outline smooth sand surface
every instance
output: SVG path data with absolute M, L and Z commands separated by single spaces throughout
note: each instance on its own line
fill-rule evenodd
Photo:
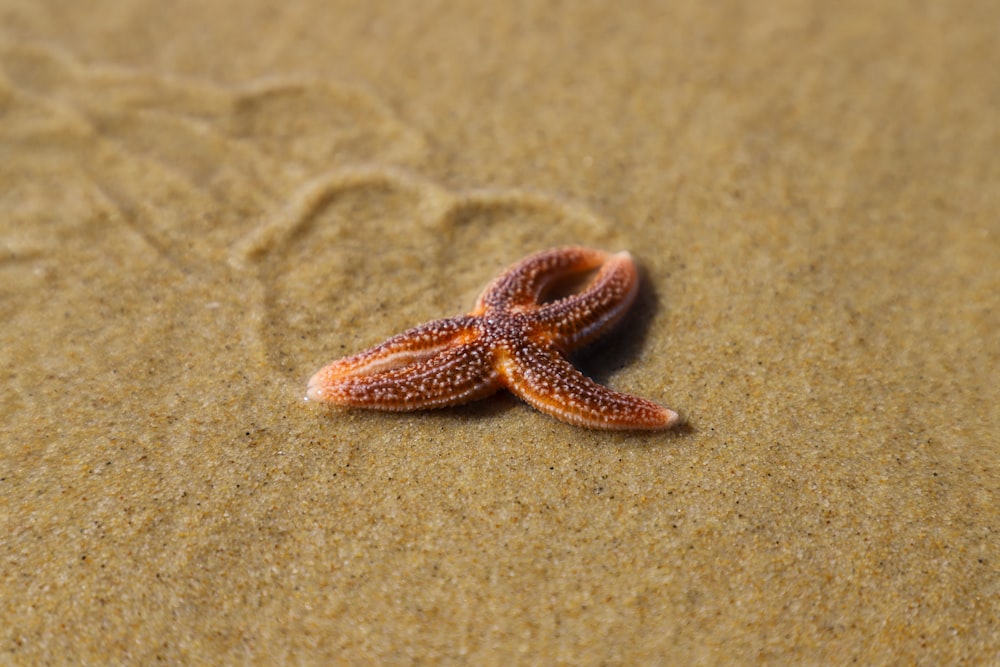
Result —
M 0 663 L 503 664 L 987 664 L 1000 659 L 1000 40 L 997 2 L 720 2 L 430 3 L 99 0 L 87 3 L 3 0 L 0 17 Z M 302 401 L 307 378 L 322 365 L 426 320 L 466 312 L 495 272 L 534 251 L 564 242 L 632 252 L 643 267 L 644 288 L 632 319 L 579 361 L 601 383 L 667 404 L 684 415 L 686 426 L 660 434 L 596 433 L 552 420 L 506 394 L 463 408 L 403 415 L 329 409 Z

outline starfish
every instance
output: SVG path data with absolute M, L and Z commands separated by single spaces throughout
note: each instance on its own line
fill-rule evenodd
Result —
M 566 355 L 584 346 L 619 322 L 636 299 L 639 275 L 629 252 L 611 253 L 580 247 L 561 247 L 533 254 L 498 276 L 483 290 L 471 314 L 433 321 L 411 329 L 361 353 L 332 362 L 314 374 L 308 384 L 307 399 L 347 406 L 395 411 L 406 411 L 452 406 L 487 397 L 504 387 L 542 412 L 569 423 L 596 429 L 665 429 L 677 423 L 678 414 L 643 398 L 614 391 L 587 378 L 570 363 Z M 544 304 L 540 299 L 555 286 L 598 269 L 581 291 Z

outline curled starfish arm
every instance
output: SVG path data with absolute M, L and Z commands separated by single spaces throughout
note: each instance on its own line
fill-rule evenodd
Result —
M 533 310 L 537 308 L 539 299 L 555 283 L 592 270 L 600 266 L 608 258 L 608 254 L 603 251 L 573 246 L 539 252 L 526 258 L 498 277 L 485 288 L 478 299 L 473 315 L 481 315 L 489 308 L 515 312 L 526 309 Z
M 591 342 L 620 322 L 634 302 L 638 292 L 639 281 L 636 267 L 629 252 L 621 252 L 609 256 L 596 274 L 580 293 L 541 306 L 536 315 L 536 326 L 546 329 L 555 344 L 566 351 L 573 351 Z
M 640 397 L 617 392 L 594 382 L 578 371 L 553 347 L 529 344 L 505 350 L 503 355 L 498 355 L 501 379 L 506 387 L 538 410 L 563 421 L 588 428 L 611 430 L 653 430 L 670 428 L 678 421 L 677 413 Z
M 410 411 L 451 406 L 483 398 L 496 392 L 501 386 L 498 375 L 493 366 L 492 354 L 481 346 L 466 344 L 443 349 L 431 356 L 403 365 L 363 374 L 354 373 L 343 375 L 317 373 L 310 382 L 308 393 L 310 399 L 334 403 L 342 406 L 397 411 Z

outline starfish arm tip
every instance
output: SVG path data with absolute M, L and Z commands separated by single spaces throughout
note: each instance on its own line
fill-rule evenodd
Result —
M 678 424 L 680 420 L 680 417 L 678 413 L 668 408 L 662 408 L 662 415 L 663 419 L 662 424 L 662 428 L 667 429 L 672 427 Z
M 602 424 L 596 424 L 591 427 L 613 430 L 646 430 L 651 431 L 668 430 L 677 425 L 680 419 L 679 414 L 670 409 L 636 397 L 625 395 L 627 398 L 646 405 L 646 411 L 639 410 L 628 416 L 621 415 Z
M 308 382 L 307 391 L 304 399 L 308 401 L 322 402 L 327 400 L 325 393 L 326 383 L 323 378 L 325 367 L 313 375 Z

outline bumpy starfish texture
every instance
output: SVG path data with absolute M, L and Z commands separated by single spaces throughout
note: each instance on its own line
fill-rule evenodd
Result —
M 677 413 L 642 398 L 614 391 L 590 380 L 570 364 L 566 355 L 590 342 L 619 322 L 635 299 L 638 289 L 638 274 L 629 252 L 613 254 L 580 247 L 563 247 L 537 253 L 506 270 L 485 288 L 471 314 L 433 321 L 404 332 L 371 349 L 333 362 L 316 373 L 309 382 L 307 398 L 345 406 L 397 411 L 408 411 L 457 405 L 486 397 L 504 387 L 546 414 L 569 423 L 596 429 L 665 429 L 677 423 Z M 580 292 L 545 304 L 540 301 L 553 286 L 596 269 L 596 274 Z

